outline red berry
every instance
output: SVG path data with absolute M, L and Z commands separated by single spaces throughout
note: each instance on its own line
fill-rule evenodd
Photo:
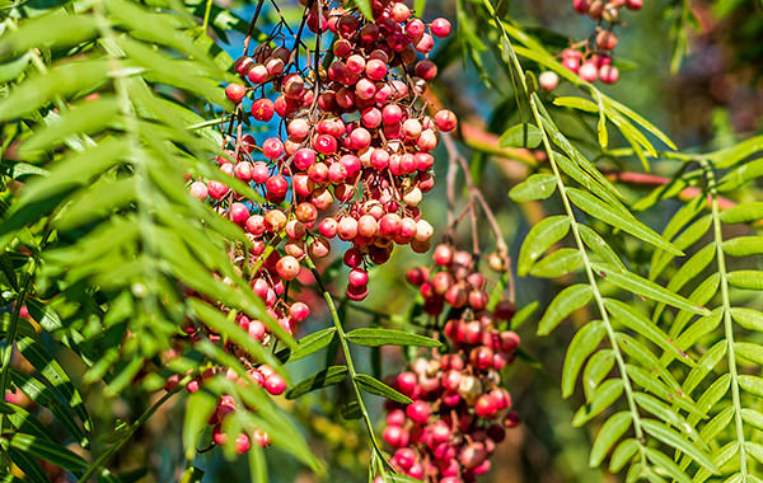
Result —
M 399 391 L 404 394 L 410 396 L 415 392 L 418 381 L 417 376 L 412 372 L 402 372 L 397 376 L 396 381 L 396 386 Z
M 435 18 L 430 25 L 430 29 L 433 35 L 443 38 L 448 36 L 451 32 L 451 23 L 447 19 L 443 18 Z
M 266 391 L 272 395 L 279 395 L 283 393 L 286 388 L 286 382 L 279 374 L 273 373 L 265 378 L 264 387 Z
M 296 258 L 287 255 L 279 259 L 276 265 L 276 270 L 279 276 L 284 280 L 289 281 L 295 279 L 299 274 L 300 270 L 300 266 L 299 262 Z
M 246 94 L 246 88 L 240 84 L 236 84 L 232 83 L 225 87 L 225 93 L 228 99 L 235 104 L 239 104 Z
M 431 413 L 431 409 L 430 404 L 424 401 L 419 400 L 409 404 L 406 408 L 406 414 L 410 419 L 419 424 L 423 424 L 427 422 Z

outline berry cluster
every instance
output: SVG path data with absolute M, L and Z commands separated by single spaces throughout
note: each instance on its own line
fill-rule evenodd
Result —
M 218 181 L 194 180 L 188 188 L 194 197 L 212 204 L 218 213 L 245 229 L 252 248 L 232 247 L 231 255 L 274 320 L 291 335 L 310 314 L 309 306 L 294 299 L 289 283 L 297 279 L 305 285 L 312 281 L 303 266 L 328 256 L 336 239 L 348 243 L 343 259 L 350 269 L 346 297 L 359 302 L 368 295 L 368 265 L 387 262 L 395 245 L 409 244 L 416 253 L 429 250 L 434 228 L 422 217 L 418 205 L 434 184 L 432 151 L 438 144 L 439 133 L 455 130 L 458 121 L 452 112 L 444 109 L 429 116 L 421 95 L 437 74 L 437 67 L 428 57 L 434 46 L 434 38 L 449 36 L 452 27 L 446 19 L 437 19 L 426 25 L 404 3 L 387 0 L 373 1 L 373 20 L 366 19 L 360 12 L 329 1 L 309 1 L 296 38 L 284 39 L 281 26 L 276 27 L 269 40 L 238 59 L 233 67 L 243 82 L 228 84 L 224 93 L 236 107 L 226 138 L 225 152 L 216 158 L 221 170 L 251 187 L 260 197 L 253 199 Z M 286 387 L 279 375 L 253 366 L 250 376 L 272 394 L 281 394 Z M 237 322 L 254 339 L 266 346 L 274 339 L 263 322 L 238 315 Z M 233 408 L 224 397 L 211 424 L 218 425 Z M 305 25 L 316 38 L 314 50 L 307 49 L 301 36 Z M 266 132 L 261 140 L 243 132 L 245 122 L 252 122 L 257 132 Z M 239 449 L 248 449 L 250 438 L 241 434 Z M 331 36 L 330 52 L 322 52 L 321 45 Z M 233 345 L 225 349 L 245 359 Z M 307 59 L 300 60 L 300 50 L 307 50 Z M 226 437 L 217 430 L 214 442 Z
M 518 425 L 516 414 L 511 411 L 511 396 L 501 385 L 501 370 L 512 361 L 520 341 L 516 332 L 498 328 L 514 315 L 513 305 L 507 301 L 500 302 L 492 311 L 487 310 L 486 278 L 476 270 L 474 257 L 467 252 L 454 250 L 449 244 L 441 244 L 434 251 L 434 269 L 417 268 L 408 272 L 407 279 L 419 288 L 426 301 L 425 310 L 432 315 L 440 315 L 449 305 L 443 332 L 447 342 L 447 350 L 432 350 L 428 356 L 415 359 L 407 370 L 397 375 L 391 383 L 399 391 L 412 399 L 413 403 L 405 406 L 389 401 L 384 440 L 394 451 L 391 461 L 396 468 L 415 479 L 444 483 L 470 482 L 490 469 L 490 455 L 505 436 L 505 429 Z
M 619 41 L 618 37 L 614 31 L 614 27 L 620 23 L 621 9 L 625 7 L 630 10 L 641 10 L 644 0 L 572 0 L 572 5 L 576 12 L 588 16 L 598 23 L 596 28 L 589 39 L 577 43 L 561 52 L 561 61 L 564 67 L 577 74 L 581 79 L 592 83 L 598 80 L 605 84 L 615 84 L 619 79 L 619 70 L 613 63 L 612 53 Z M 546 91 L 553 91 L 558 84 L 559 78 L 556 74 L 550 71 L 545 71 L 539 77 L 539 84 Z
M 277 113 L 286 136 L 270 136 L 258 144 L 252 136 L 243 136 L 235 151 L 219 158 L 221 169 L 263 191 L 267 204 L 245 199 L 218 182 L 194 182 L 190 191 L 200 198 L 210 197 L 223 215 L 244 227 L 254 241 L 253 259 L 259 257 L 266 246 L 283 236 L 287 240 L 282 248 L 271 252 L 253 286 L 268 305 L 278 309 L 276 283 L 297 278 L 305 255 L 317 260 L 329 255 L 331 239 L 338 238 L 353 245 L 344 259 L 352 269 L 346 296 L 359 301 L 367 296 L 366 263 L 385 263 L 395 244 L 409 244 L 416 252 L 428 251 L 434 228 L 421 216 L 418 206 L 424 194 L 434 186 L 432 150 L 438 145 L 438 132 L 456 129 L 455 114 L 444 109 L 429 117 L 420 98 L 428 82 L 436 76 L 437 68 L 427 57 L 434 45 L 433 37 L 446 37 L 452 28 L 446 19 L 437 19 L 428 25 L 414 16 L 405 4 L 397 2 L 378 1 L 374 3 L 374 21 L 368 21 L 358 13 L 335 7 L 314 2 L 305 20 L 310 30 L 334 33 L 330 63 L 325 71 L 320 68 L 302 72 L 295 61 L 294 50 L 261 44 L 252 57 L 244 56 L 236 62 L 236 71 L 249 85 L 231 84 L 225 89 L 230 100 L 239 105 L 246 96 L 252 95 L 251 115 L 256 121 L 268 123 Z M 288 198 L 289 207 L 278 206 Z

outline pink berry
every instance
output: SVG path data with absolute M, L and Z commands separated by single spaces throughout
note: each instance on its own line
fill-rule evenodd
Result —
M 208 189 L 206 184 L 200 181 L 197 181 L 192 183 L 189 189 L 191 195 L 195 198 L 201 200 L 205 200 L 209 194 Z
M 299 262 L 296 258 L 287 255 L 279 259 L 276 265 L 276 270 L 278 274 L 283 280 L 288 281 L 295 279 L 299 274 L 300 270 L 300 266 Z
M 558 85 L 559 81 L 559 77 L 555 72 L 549 71 L 545 71 L 540 74 L 538 79 L 540 86 L 544 91 L 549 92 L 555 90 Z
M 430 30 L 432 34 L 438 37 L 442 38 L 446 37 L 450 34 L 452 29 L 451 24 L 447 19 L 443 18 L 435 18 L 430 25 Z
M 406 407 L 406 414 L 410 419 L 419 424 L 423 424 L 427 422 L 431 413 L 431 409 L 430 404 L 426 402 L 421 400 L 417 400 L 410 404 Z
M 232 83 L 225 87 L 225 93 L 228 99 L 235 104 L 239 104 L 246 94 L 246 88 L 239 84 Z
M 280 395 L 285 391 L 286 387 L 286 383 L 284 379 L 278 374 L 274 373 L 266 377 L 264 384 L 266 391 L 272 395 Z

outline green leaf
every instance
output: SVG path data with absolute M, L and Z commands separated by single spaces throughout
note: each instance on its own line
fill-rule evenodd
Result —
M 353 0 L 354 3 L 367 19 L 373 19 L 373 12 L 371 6 L 371 0 Z
M 356 374 L 354 379 L 365 392 L 379 396 L 404 404 L 411 404 L 413 401 L 409 398 L 381 381 L 367 374 Z
M 747 441 L 744 443 L 747 451 L 754 458 L 760 463 L 763 463 L 763 445 L 751 441 Z
M 0 59 L 25 53 L 34 48 L 58 49 L 77 45 L 94 37 L 97 33 L 97 25 L 95 19 L 92 15 L 82 15 L 62 14 L 63 10 L 53 11 L 53 13 L 26 20 L 21 23 L 18 30 L 10 32 L 0 38 Z
M 597 107 L 599 114 L 599 118 L 597 124 L 597 135 L 600 147 L 606 149 L 608 145 L 608 134 L 606 122 L 607 116 L 606 111 L 603 104 L 603 97 L 598 90 L 593 90 L 593 94 L 595 95 L 597 102 Z
M 84 151 L 70 154 L 50 166 L 48 176 L 36 178 L 25 186 L 21 193 L 18 203 L 14 210 L 17 211 L 30 204 L 90 183 L 92 178 L 100 174 L 121 162 L 127 152 L 127 141 L 122 139 L 110 139 Z
M 625 290 L 634 294 L 701 315 L 709 315 L 710 312 L 705 308 L 692 304 L 689 300 L 666 289 L 644 278 L 629 272 L 621 272 L 615 271 L 612 267 L 602 264 L 593 264 L 593 269 L 609 282 Z
M 250 478 L 251 483 L 268 483 L 268 477 L 267 464 L 263 448 L 256 444 L 254 444 L 248 453 Z M 198 483 L 202 483 L 200 479 Z
M 664 422 L 669 424 L 678 429 L 682 432 L 690 436 L 696 441 L 700 438 L 692 426 L 688 424 L 686 420 L 669 406 L 658 399 L 648 394 L 639 392 L 634 392 L 633 397 L 639 407 L 655 416 L 659 418 Z
M 533 266 L 530 271 L 530 275 L 541 278 L 558 278 L 579 270 L 583 267 L 583 258 L 579 249 L 575 248 L 567 248 L 563 247 L 544 257 Z
M 11 379 L 16 387 L 20 389 L 25 395 L 38 404 L 47 408 L 54 414 L 56 418 L 76 440 L 83 444 L 87 444 L 88 440 L 87 435 L 76 422 L 77 414 L 68 404 L 61 391 L 53 390 L 31 375 L 23 373 L 11 367 L 10 371 Z
M 289 359 L 291 361 L 299 360 L 312 354 L 322 349 L 331 343 L 331 341 L 335 338 L 336 330 L 334 327 L 329 327 L 312 333 L 299 339 L 299 343 L 297 348 L 291 352 Z
M 744 342 L 737 342 L 734 343 L 734 348 L 736 356 L 759 365 L 763 365 L 763 346 L 754 343 Z
M 51 333 L 59 329 L 63 328 L 63 323 L 61 319 L 54 309 L 50 304 L 44 304 L 34 299 L 27 299 L 26 305 L 31 315 L 35 321 L 43 327 L 47 332 Z
M 186 459 L 190 461 L 195 457 L 197 447 L 201 439 L 202 434 L 208 427 L 208 421 L 217 406 L 217 399 L 212 395 L 205 391 L 201 390 L 191 394 L 187 399 L 184 423 L 183 424 L 183 443 Z
M 274 355 L 262 345 L 256 341 L 233 320 L 227 317 L 214 307 L 196 298 L 192 298 L 187 301 L 194 312 L 208 328 L 228 339 L 244 350 L 256 360 L 269 365 L 284 375 L 281 365 Z
M 577 377 L 585 361 L 594 351 L 603 339 L 606 334 L 606 328 L 603 321 L 598 320 L 590 322 L 578 330 L 572 340 L 565 356 L 562 375 L 562 392 L 564 399 L 572 395 Z
M 693 417 L 704 417 L 704 412 L 698 407 L 699 403 L 695 404 L 686 396 L 679 391 L 670 388 L 659 379 L 655 377 L 653 373 L 633 364 L 626 364 L 627 374 L 633 381 L 637 385 L 657 396 L 661 399 L 672 403 L 689 412 L 693 413 Z
M 741 307 L 732 307 L 730 311 L 732 317 L 737 324 L 748 330 L 763 332 L 763 312 L 754 309 Z
M 350 331 L 347 335 L 347 339 L 353 343 L 359 345 L 371 347 L 376 347 L 386 345 L 411 346 L 422 347 L 437 347 L 442 344 L 438 341 L 428 337 L 400 330 L 379 328 L 360 328 Z
M 54 226 L 61 230 L 71 230 L 96 220 L 102 219 L 123 208 L 136 200 L 138 187 L 135 178 L 125 177 L 112 182 L 102 178 L 86 189 L 79 191 L 64 202 L 66 206 L 55 219 Z
M 582 240 L 589 249 L 604 262 L 614 266 L 622 271 L 626 271 L 626 268 L 616 253 L 596 231 L 582 224 L 579 224 L 578 228 Z
M 712 223 L 712 216 L 708 215 L 699 219 L 691 225 L 672 241 L 673 245 L 679 250 L 683 250 L 695 244 L 708 230 Z M 657 278 L 674 258 L 673 254 L 661 250 L 655 252 L 650 265 L 649 279 L 653 280 Z
M 582 381 L 585 397 L 585 401 L 590 402 L 593 398 L 596 390 L 601 382 L 611 373 L 616 361 L 615 354 L 612 349 L 602 349 L 595 353 L 588 361 L 583 372 Z
M 723 431 L 728 428 L 735 416 L 735 408 L 732 406 L 728 406 L 719 412 L 709 421 L 703 426 L 699 434 L 703 441 L 710 441 Z
M 524 123 L 512 127 L 506 130 L 499 138 L 500 147 L 534 148 L 538 147 L 542 140 L 542 134 L 536 125 Z
M 613 99 L 605 96 L 605 104 L 611 107 L 629 118 L 651 133 L 667 146 L 676 151 L 676 146 L 668 136 L 646 119 L 628 107 Z
M 642 384 L 644 377 L 633 376 L 634 381 L 665 399 L 687 408 L 687 410 L 697 413 L 697 409 L 693 407 L 693 402 L 685 395 L 672 373 L 665 368 L 651 350 L 637 339 L 618 331 L 615 336 L 622 351 L 634 361 L 641 364 L 640 373 L 644 375 L 648 372 L 651 378 L 646 385 Z
M 746 163 L 727 173 L 722 177 L 718 185 L 718 191 L 723 192 L 733 191 L 754 180 L 762 176 L 763 176 L 763 159 L 759 159 Z
M 569 217 L 562 215 L 547 217 L 537 224 L 530 230 L 522 244 L 519 254 L 518 261 L 518 274 L 523 277 L 528 273 L 534 262 L 547 250 L 553 245 L 563 239 L 569 231 L 570 225 Z
M 692 292 L 687 299 L 698 305 L 702 305 L 706 304 L 718 293 L 718 289 L 720 282 L 720 274 L 714 273 L 702 281 Z M 669 334 L 671 337 L 676 338 L 687 324 L 696 314 L 693 312 L 685 310 L 680 310 L 670 327 Z
M 16 433 L 10 440 L 10 447 L 22 451 L 66 469 L 77 472 L 84 470 L 88 466 L 86 461 L 79 456 L 62 446 L 47 440 L 23 433 Z
M 66 138 L 79 134 L 90 134 L 108 128 L 115 120 L 119 114 L 119 106 L 116 98 L 112 96 L 104 96 L 95 101 L 85 100 L 71 106 L 70 110 L 63 113 L 57 118 L 52 120 L 45 126 L 37 130 L 34 135 L 24 142 L 19 149 L 19 156 L 23 159 L 38 158 L 48 151 L 62 144 Z
M 676 255 L 683 255 L 683 253 L 651 229 L 626 212 L 615 209 L 611 206 L 587 192 L 573 188 L 568 188 L 567 192 L 572 203 L 589 215 L 606 223 L 614 227 L 622 230 L 641 240 L 663 249 Z
M 587 190 L 595 194 L 620 211 L 626 210 L 618 200 L 618 197 L 612 194 L 611 190 L 607 188 L 594 177 L 583 169 L 575 162 L 568 157 L 554 151 L 554 158 L 560 169 Z
M 696 365 L 685 378 L 683 382 L 683 388 L 685 393 L 690 395 L 699 384 L 721 360 L 725 356 L 727 348 L 727 344 L 725 340 L 721 340 L 714 345 L 698 360 Z
M 11 448 L 9 448 L 7 454 L 10 455 L 10 461 L 24 472 L 24 480 L 13 480 L 16 481 L 31 481 L 35 483 L 49 483 L 50 480 L 43 470 L 39 460 L 30 454 Z M 2 481 L 8 481 L 7 479 Z
M 747 158 L 751 155 L 763 149 L 763 136 L 759 135 L 748 138 L 742 142 L 728 148 L 719 150 L 709 154 L 710 159 L 714 161 L 718 169 L 723 169 L 728 168 Z
M 597 104 L 587 99 L 576 96 L 561 96 L 554 99 L 553 103 L 558 106 L 571 108 L 590 113 L 595 113 L 599 111 Z
M 605 298 L 604 303 L 607 310 L 615 319 L 626 327 L 645 337 L 667 352 L 671 354 L 682 362 L 690 366 L 695 365 L 690 357 L 684 352 L 678 349 L 672 342 L 669 336 L 658 327 L 645 317 L 638 313 L 626 304 L 615 299 Z
M 542 173 L 532 175 L 522 182 L 512 188 L 509 193 L 509 197 L 514 201 L 518 203 L 536 200 L 545 200 L 555 192 L 557 184 L 556 177 L 551 174 Z
M 763 413 L 756 410 L 747 408 L 743 408 L 741 411 L 741 415 L 745 423 L 749 424 L 759 430 L 763 430 Z
M 589 303 L 593 296 L 592 288 L 586 284 L 575 284 L 564 289 L 552 300 L 538 325 L 537 335 L 548 335 L 568 316 L 573 312 L 583 307 Z
M 86 409 L 81 395 L 70 379 L 67 373 L 55 357 L 52 351 L 43 347 L 41 343 L 30 337 L 22 337 L 17 342 L 17 348 L 28 362 L 37 370 L 39 376 L 43 377 L 50 385 L 51 391 L 58 395 L 61 400 L 66 401 L 69 407 L 74 410 L 88 431 L 92 430 L 92 421 Z
M 699 250 L 686 261 L 682 263 L 676 272 L 671 276 L 666 289 L 677 292 L 709 266 L 714 259 L 716 254 L 716 245 L 711 243 Z
M 687 440 L 674 430 L 661 422 L 649 419 L 641 419 L 642 426 L 646 432 L 665 444 L 685 453 L 691 457 L 695 461 L 712 472 L 716 472 L 717 468 L 709 455 L 708 455 L 691 442 Z
M 611 416 L 601 427 L 593 444 L 589 459 L 589 467 L 595 467 L 599 466 L 612 446 L 620 439 L 630 427 L 632 423 L 632 415 L 626 411 L 621 411 Z
M 730 374 L 723 374 L 712 382 L 712 384 L 704 391 L 702 393 L 696 404 L 699 414 L 694 414 L 690 416 L 688 420 L 690 424 L 695 424 L 712 408 L 728 393 L 731 382 Z
M 0 64 L 0 83 L 4 84 L 12 81 L 22 74 L 27 68 L 33 56 L 29 52 L 10 62 L 4 64 Z
M 592 187 L 583 181 L 582 184 L 606 200 L 612 201 L 612 205 L 622 209 L 622 205 L 617 201 L 623 198 L 616 188 L 598 169 L 595 165 L 584 156 L 559 130 L 543 107 L 536 93 L 532 93 L 542 112 L 542 123 L 549 133 L 554 143 L 561 148 L 564 153 L 568 156 L 571 163 L 564 163 L 572 165 L 576 168 L 585 172 L 587 177 L 593 180 L 594 186 Z M 560 157 L 559 164 L 566 173 L 568 168 L 563 167 L 563 160 Z M 577 177 L 573 176 L 578 182 L 582 182 Z
M 737 270 L 739 271 L 734 271 L 727 274 L 727 279 L 729 284 L 737 288 L 753 290 L 763 290 L 763 272 L 754 270 Z
M 723 211 L 720 216 L 721 221 L 728 224 L 745 223 L 755 222 L 763 218 L 763 201 L 743 203 Z
M 514 330 L 524 324 L 536 311 L 540 305 L 539 301 L 534 301 L 518 310 L 514 315 L 511 320 L 511 328 Z
M 680 483 L 691 483 L 691 478 L 683 472 L 679 466 L 671 459 L 661 452 L 653 448 L 647 447 L 645 450 L 647 457 L 655 466 L 655 470 L 662 470 L 663 473 L 670 478 Z
M 737 257 L 741 257 L 757 255 L 763 253 L 763 236 L 739 236 L 741 237 L 732 238 L 724 241 L 722 245 L 724 252 L 728 255 Z
M 312 391 L 338 384 L 346 379 L 348 372 L 347 366 L 330 366 L 320 371 L 292 387 L 286 394 L 286 399 L 295 399 Z
M 623 383 L 622 379 L 609 379 L 599 386 L 595 392 L 591 403 L 583 406 L 577 411 L 573 419 L 572 423 L 574 427 L 579 427 L 586 423 L 596 416 L 612 406 L 619 398 L 623 391 Z
M 763 378 L 757 376 L 745 375 L 739 375 L 737 379 L 740 387 L 745 391 L 749 393 L 758 397 L 763 397 Z
M 12 90 L 9 96 L 0 101 L 0 122 L 4 122 L 33 113 L 57 96 L 66 97 L 79 92 L 89 92 L 107 80 L 108 64 L 107 60 L 87 61 L 69 62 L 56 66 L 49 70 L 47 74 L 34 76 L 30 78 Z
M 617 474 L 633 457 L 641 446 L 637 440 L 633 439 L 626 439 L 619 444 L 613 453 L 610 460 L 609 471 Z

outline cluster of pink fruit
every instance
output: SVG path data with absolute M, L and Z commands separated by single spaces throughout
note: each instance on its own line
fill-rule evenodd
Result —
M 619 79 L 619 70 L 613 63 L 612 52 L 620 41 L 614 31 L 614 27 L 620 23 L 621 11 L 624 7 L 630 10 L 641 10 L 644 0 L 572 0 L 573 7 L 578 13 L 588 16 L 597 22 L 596 30 L 590 38 L 563 50 L 561 54 L 561 61 L 564 67 L 578 75 L 581 79 L 592 83 L 598 80 L 605 84 L 615 84 Z M 559 77 L 551 71 L 545 71 L 539 77 L 539 83 L 544 90 L 551 91 L 555 89 L 559 81 Z
M 232 255 L 242 272 L 249 275 L 253 292 L 263 300 L 271 316 L 291 335 L 310 314 L 309 306 L 294 299 L 288 283 L 296 279 L 309 284 L 311 278 L 303 269 L 307 257 L 312 262 L 329 256 L 335 238 L 348 243 L 343 259 L 350 268 L 346 297 L 357 302 L 368 296 L 368 265 L 387 262 L 395 245 L 409 244 L 416 253 L 429 250 L 434 228 L 419 213 L 422 196 L 434 186 L 432 150 L 438 145 L 439 133 L 455 130 L 458 121 L 452 112 L 444 109 L 430 116 L 421 96 L 438 69 L 428 58 L 436 38 L 450 35 L 451 24 L 443 18 L 424 24 L 404 3 L 387 0 L 372 1 L 373 20 L 366 19 L 359 11 L 331 2 L 312 1 L 306 6 L 305 23 L 314 34 L 332 35 L 331 52 L 312 52 L 309 65 L 300 65 L 299 52 L 304 40 L 296 37 L 293 48 L 263 43 L 236 61 L 234 68 L 244 82 L 228 84 L 224 93 L 236 106 L 236 118 L 244 117 L 247 109 L 255 121 L 274 129 L 279 118 L 278 133 L 258 141 L 252 134 L 239 134 L 223 155 L 216 158 L 221 170 L 262 193 L 256 201 L 217 181 L 194 180 L 188 188 L 194 197 L 211 203 L 220 214 L 243 228 L 253 245 L 247 254 L 237 249 Z M 255 339 L 266 346 L 272 339 L 264 323 L 240 315 L 236 321 Z M 262 367 L 251 374 L 272 394 L 280 394 L 286 388 L 278 374 L 262 374 Z M 222 414 L 230 410 L 230 401 L 220 401 Z M 240 449 L 248 448 L 249 437 L 242 435 Z
M 394 451 L 391 461 L 396 468 L 412 478 L 440 483 L 459 483 L 470 482 L 490 469 L 490 455 L 505 436 L 505 429 L 518 425 L 517 415 L 511 411 L 511 396 L 501 385 L 501 370 L 512 361 L 520 340 L 514 331 L 499 329 L 499 325 L 513 317 L 513 305 L 506 301 L 500 303 L 491 311 L 487 310 L 487 295 L 485 291 L 485 277 L 474 268 L 474 260 L 470 253 L 454 250 L 451 245 L 441 244 L 434 252 L 435 270 L 416 268 L 407 273 L 409 281 L 419 287 L 425 298 L 428 313 L 438 315 L 448 306 L 448 319 L 443 328 L 447 350 L 433 349 L 429 356 L 415 359 L 406 371 L 399 374 L 390 382 L 397 390 L 414 400 L 406 406 L 388 400 L 388 411 L 383 438 Z

